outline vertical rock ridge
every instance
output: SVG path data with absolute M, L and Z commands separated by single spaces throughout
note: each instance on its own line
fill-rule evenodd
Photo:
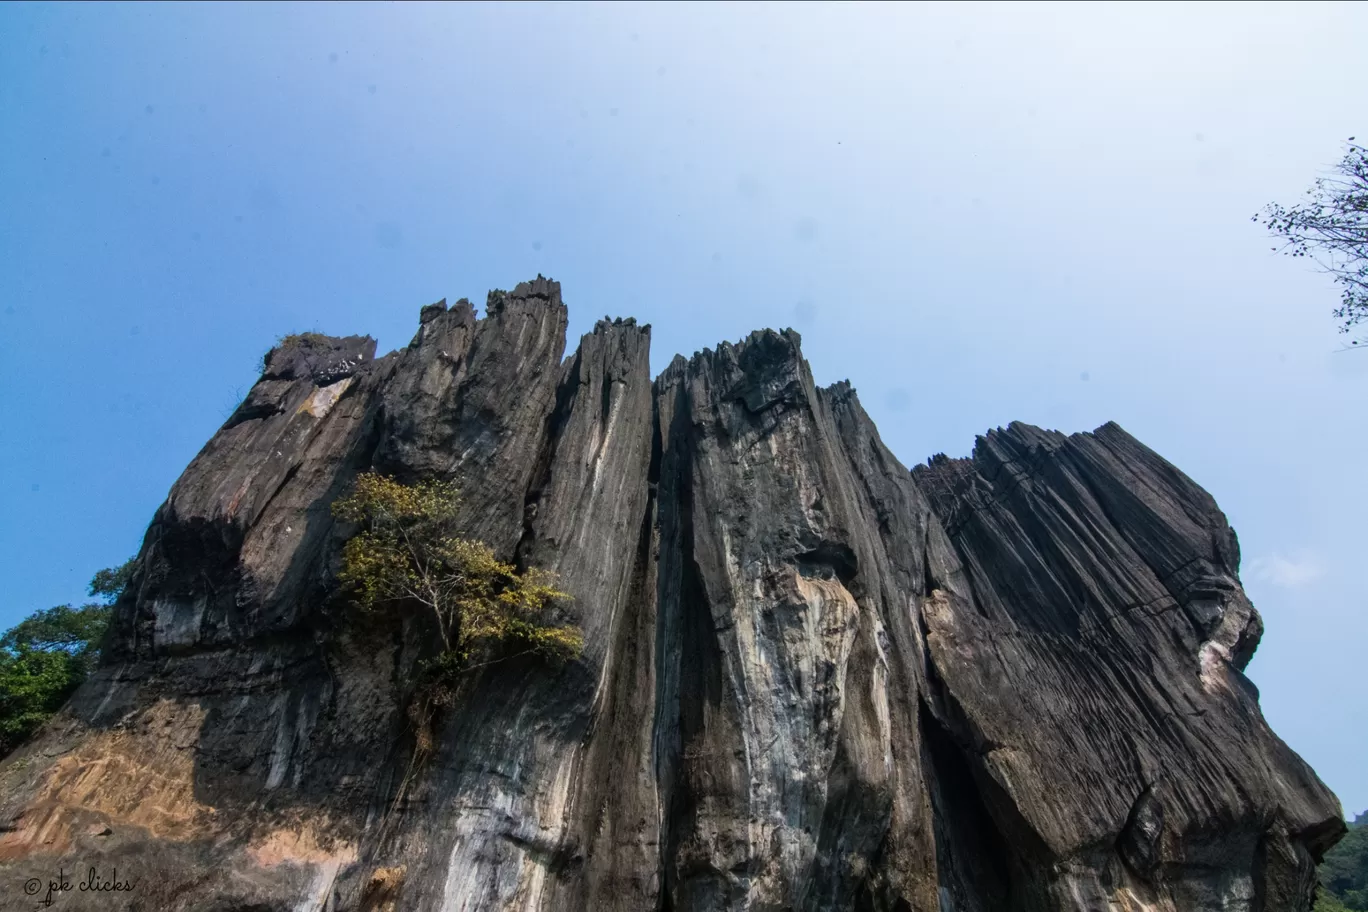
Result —
M 477 321 L 467 302 L 424 323 L 397 371 L 398 381 L 385 391 L 385 434 L 375 459 L 377 468 L 400 479 L 434 478 L 459 480 L 463 496 L 462 524 L 471 536 L 488 542 L 503 558 L 511 557 L 522 535 L 524 502 L 542 445 L 546 418 L 555 406 L 567 318 L 558 283 L 540 277 L 509 292 L 490 292 L 484 318 Z
M 673 909 L 702 909 L 730 903 L 823 908 L 848 906 L 865 889 L 869 859 L 891 844 L 890 871 L 881 873 L 888 896 L 935 894 L 929 878 L 907 869 L 931 850 L 924 835 L 928 804 L 919 776 L 914 691 L 920 672 L 889 646 L 910 640 L 905 613 L 915 600 L 916 556 L 869 536 L 881 509 L 887 526 L 920 500 L 909 478 L 881 445 L 849 393 L 816 391 L 794 333 L 764 332 L 672 364 L 656 381 L 667 445 L 661 471 L 662 561 L 660 611 L 666 626 L 664 653 L 679 655 L 677 677 L 702 690 L 691 696 L 685 683 L 665 689 L 659 711 L 668 718 L 678 700 L 679 724 L 662 723 L 675 742 L 676 760 L 666 750 L 663 779 L 675 791 L 667 824 L 666 886 Z M 895 802 L 895 780 L 915 784 Z
M 396 838 L 394 851 L 414 859 L 404 901 L 439 908 L 487 908 L 520 901 L 539 908 L 557 896 L 597 888 L 584 882 L 584 843 L 595 834 L 577 825 L 578 808 L 602 802 L 606 791 L 622 785 L 602 781 L 604 759 L 595 739 L 600 736 L 629 746 L 634 741 L 619 731 L 589 728 L 593 710 L 614 669 L 605 667 L 608 646 L 620 637 L 617 625 L 640 622 L 628 606 L 648 491 L 651 414 L 648 328 L 600 323 L 563 367 L 545 323 L 548 310 L 563 334 L 564 311 L 555 283 L 538 282 L 490 299 L 490 317 L 526 351 L 493 337 L 482 356 L 478 331 L 472 347 L 471 364 L 516 365 L 517 374 L 545 385 L 543 390 L 509 382 L 460 390 L 482 402 L 477 435 L 456 426 L 454 447 L 469 439 L 480 452 L 455 468 L 466 492 L 524 454 L 517 488 L 500 478 L 489 486 L 516 492 L 516 535 L 505 536 L 509 554 L 517 545 L 522 561 L 557 572 L 587 641 L 584 658 L 556 675 L 527 662 L 508 662 L 483 674 L 443 734 L 440 749 L 416 799 L 446 808 L 450 818 L 437 825 L 419 815 Z M 496 542 L 492 519 L 473 515 L 464 524 Z M 510 501 L 466 493 L 467 498 L 497 511 Z M 493 439 L 488 428 L 510 429 Z
M 1079 893 L 1107 893 L 1093 850 L 1127 829 L 1134 794 L 1151 793 L 1150 818 L 1161 822 L 1149 889 L 1179 908 L 1255 908 L 1253 882 L 1264 873 L 1253 853 L 1271 819 L 1285 818 L 1294 830 L 1339 814 L 1333 796 L 1263 723 L 1251 688 L 1243 686 L 1238 640 L 1259 623 L 1235 576 L 1238 554 L 1224 517 L 1206 493 L 1115 425 L 1067 437 L 1016 424 L 981 438 L 970 461 L 935 460 L 913 471 L 916 481 L 929 490 L 988 615 L 942 612 L 930 617 L 932 656 L 946 687 L 997 746 L 984 757 L 984 767 L 1066 868 L 1036 884 L 1043 904 Z M 1210 859 L 1218 850 L 1226 860 L 1214 874 Z M 1217 849 L 1210 830 L 1216 819 L 1222 831 Z M 1277 875 L 1300 883 L 1304 870 Z M 1090 748 L 1084 755 L 1069 747 L 1083 740 Z

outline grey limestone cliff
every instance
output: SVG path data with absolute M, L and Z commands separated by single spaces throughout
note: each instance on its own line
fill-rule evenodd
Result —
M 1310 908 L 1315 862 L 1344 830 L 1337 800 L 1265 723 L 1244 669 L 1263 629 L 1239 582 L 1237 539 L 1208 493 L 1114 424 L 1072 437 L 1016 423 L 979 439 L 969 460 L 938 458 L 909 472 L 885 447 L 850 386 L 815 387 L 794 332 L 763 331 L 648 373 L 650 327 L 604 319 L 564 358 L 566 314 L 557 283 L 542 278 L 490 296 L 482 318 L 467 301 L 425 307 L 412 344 L 377 360 L 372 339 L 311 337 L 273 351 L 252 393 L 187 468 L 152 521 L 97 672 L 46 730 L 0 765 L 0 896 L 20 897 L 29 878 L 115 867 L 134 887 L 118 894 L 62 893 L 63 908 L 247 911 L 754 910 L 1299 912 Z M 515 563 L 558 571 L 587 644 L 582 658 L 556 670 L 520 658 L 483 669 L 441 721 L 435 753 L 416 773 L 404 708 L 416 663 L 432 645 L 406 614 L 359 620 L 337 593 L 341 530 L 329 507 L 365 471 L 457 481 L 465 495 L 461 528 Z

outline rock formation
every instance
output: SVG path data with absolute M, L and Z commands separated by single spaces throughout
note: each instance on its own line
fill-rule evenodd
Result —
M 273 351 L 252 392 L 181 476 L 152 521 L 97 672 L 55 721 L 0 766 L 0 896 L 41 900 L 61 868 L 73 883 L 54 908 L 274 912 L 552 910 L 765 910 L 1294 912 L 1309 909 L 1316 861 L 1344 830 L 1337 799 L 1265 723 L 1244 668 L 1263 629 L 1238 580 L 1237 539 L 1209 494 L 1114 424 L 1071 437 L 1016 423 L 980 438 L 970 459 L 937 458 L 909 472 L 887 450 L 848 384 L 816 388 L 794 332 L 763 331 L 648 374 L 649 325 L 602 320 L 564 362 L 566 312 L 557 283 L 540 278 L 490 297 L 482 319 L 467 301 L 426 307 L 410 347 L 376 360 L 370 338 L 307 337 Z M 343 536 L 328 508 L 368 469 L 402 479 L 456 479 L 464 494 L 462 529 L 511 561 L 558 571 L 586 638 L 583 659 L 556 670 L 520 658 L 483 669 L 441 724 L 433 756 L 417 768 L 403 702 L 427 641 L 410 615 L 357 619 L 335 585 Z M 91 867 L 132 885 L 117 894 L 77 889 Z

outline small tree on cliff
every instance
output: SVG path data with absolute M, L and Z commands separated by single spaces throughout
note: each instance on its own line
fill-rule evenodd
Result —
M 374 473 L 360 475 L 353 493 L 332 506 L 336 518 L 360 525 L 360 531 L 345 544 L 341 581 L 351 588 L 356 603 L 365 611 L 403 603 L 417 608 L 434 623 L 441 650 L 424 663 L 419 699 L 411 711 L 424 750 L 433 707 L 452 700 L 451 683 L 459 673 L 519 655 L 532 654 L 554 664 L 579 656 L 584 642 L 579 628 L 555 623 L 552 614 L 556 602 L 570 597 L 556 588 L 554 575 L 534 568 L 521 574 L 511 565 L 498 560 L 489 546 L 453 534 L 459 498 L 455 485 L 431 480 L 408 486 Z
M 1368 317 L 1368 149 L 1349 138 L 1345 154 L 1331 176 L 1317 179 L 1302 202 L 1290 208 L 1274 203 L 1252 217 L 1255 222 L 1262 220 L 1272 235 L 1284 241 L 1279 250 L 1288 256 L 1312 259 L 1342 287 L 1341 304 L 1332 314 L 1340 321 L 1340 331 L 1346 333 Z

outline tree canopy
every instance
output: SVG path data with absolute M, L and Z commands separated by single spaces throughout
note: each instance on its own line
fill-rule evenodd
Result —
M 1368 148 L 1358 144 L 1350 137 L 1343 157 L 1330 176 L 1319 178 L 1306 193 L 1307 199 L 1289 208 L 1273 202 L 1254 215 L 1253 221 L 1261 221 L 1273 236 L 1282 239 L 1282 245 L 1272 249 L 1297 258 L 1307 258 L 1315 262 L 1341 286 L 1341 305 L 1332 312 L 1340 322 L 1340 331 L 1347 333 L 1368 317 Z
M 120 596 L 130 580 L 135 564 L 135 559 L 130 559 L 116 568 L 108 568 L 98 571 L 91 580 L 88 591 L 90 595 L 101 598 L 107 603 L 112 603 Z
M 582 632 L 575 626 L 555 622 L 555 606 L 570 597 L 557 589 L 554 575 L 534 568 L 523 572 L 499 559 L 487 544 L 455 535 L 460 499 L 455 484 L 428 480 L 409 486 L 372 472 L 360 475 L 353 492 L 333 505 L 336 518 L 360 526 L 344 547 L 340 578 L 361 610 L 414 608 L 432 623 L 437 635 L 435 653 L 422 661 L 407 712 L 415 735 L 414 765 L 430 755 L 434 745 L 433 723 L 438 711 L 455 700 L 458 679 L 464 672 L 520 655 L 532 655 L 554 664 L 579 656 L 583 647 Z M 405 791 L 413 771 L 412 766 L 399 792 Z
M 130 579 L 135 561 L 131 559 L 120 566 L 97 571 L 89 586 L 90 594 L 103 600 L 76 608 L 66 604 L 35 612 L 0 636 L 0 757 L 12 751 L 58 710 L 97 665 L 100 645 L 109 621 L 110 604 L 118 598 Z
M 1357 817 L 1342 840 L 1327 853 L 1318 871 L 1321 886 L 1315 907 L 1318 912 L 1368 912 L 1368 811 Z
M 408 486 L 374 473 L 360 475 L 353 493 L 333 505 L 337 518 L 360 525 L 360 531 L 345 544 L 341 582 L 351 587 L 356 603 L 367 610 L 405 603 L 417 607 L 434 622 L 441 648 L 428 666 L 452 674 L 514 655 L 532 653 L 555 663 L 578 656 L 583 646 L 582 633 L 572 625 L 556 623 L 552 615 L 556 604 L 569 598 L 550 573 L 534 568 L 519 572 L 513 565 L 500 561 L 486 544 L 458 536 L 453 532 L 460 501 L 456 485 L 429 480 Z

